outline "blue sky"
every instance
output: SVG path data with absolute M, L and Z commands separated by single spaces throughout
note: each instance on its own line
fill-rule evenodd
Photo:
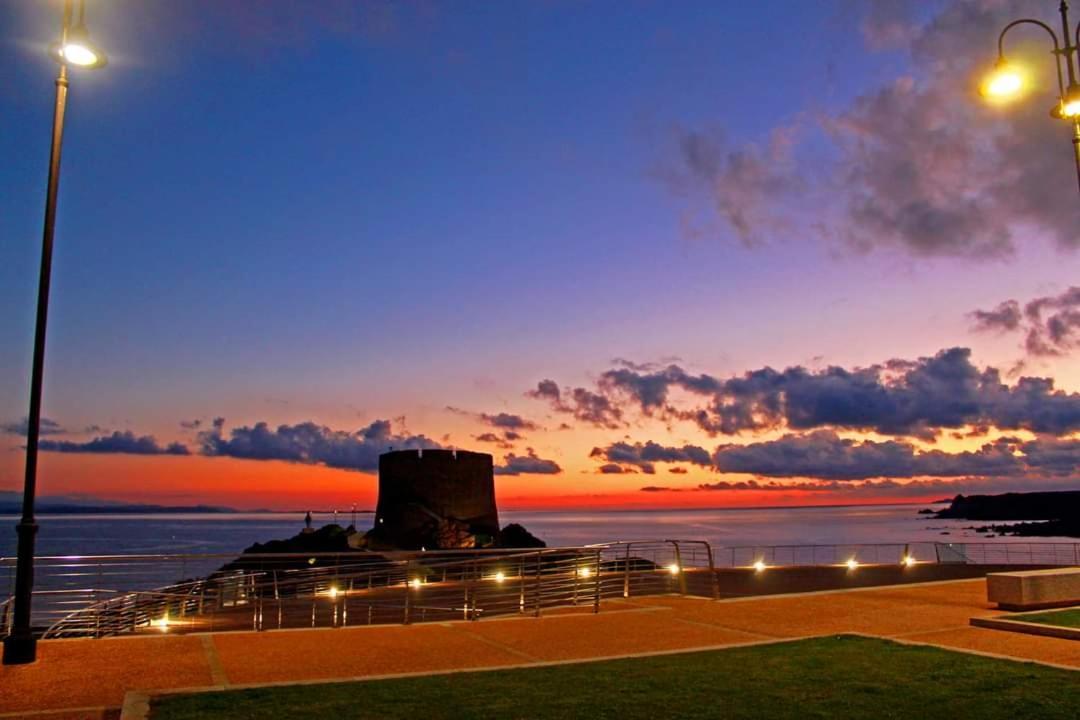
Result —
M 1000 259 L 917 254 L 893 246 L 861 254 L 821 241 L 814 229 L 838 195 L 822 206 L 813 191 L 842 181 L 824 170 L 841 155 L 828 124 L 903 76 L 931 83 L 917 41 L 883 44 L 867 27 L 924 28 L 958 3 L 915 4 L 894 14 L 854 2 L 652 2 L 182 3 L 88 0 L 90 32 L 111 55 L 106 70 L 73 73 L 63 165 L 45 409 L 69 427 L 95 425 L 176 439 L 179 420 L 225 416 L 240 423 L 314 421 L 343 429 L 405 414 L 411 430 L 467 443 L 469 431 L 442 413 L 446 405 L 542 412 L 522 397 L 542 377 L 585 383 L 618 356 L 644 363 L 674 357 L 696 368 L 728 375 L 767 365 L 830 363 L 851 366 L 929 355 L 952 345 L 974 346 L 980 364 L 1011 365 L 1020 355 L 1015 338 L 970 335 L 966 313 L 1007 299 L 1059 294 L 1076 277 L 1076 257 L 1018 215 L 1023 249 Z M 0 415 L 14 420 L 24 414 L 55 65 L 42 52 L 55 33 L 58 2 L 0 1 L 0 62 L 17 71 L 0 78 L 0 238 Z M 716 199 L 689 179 L 679 145 L 689 132 L 710 138 L 725 152 L 765 152 L 779 134 L 791 133 L 791 162 L 807 184 L 774 198 L 791 217 L 780 238 L 750 249 L 712 208 Z M 1063 358 L 1043 358 L 1039 367 L 1075 391 L 1079 377 Z M 581 454 L 554 436 L 541 448 L 548 456 Z M 0 481 L 16 487 L 19 465 L 11 461 Z

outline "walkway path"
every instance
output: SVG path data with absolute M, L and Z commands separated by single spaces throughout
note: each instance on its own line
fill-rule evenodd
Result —
M 148 637 L 43 641 L 39 646 L 39 662 L 31 666 L 0 667 L 0 717 L 22 716 L 56 719 L 113 717 L 128 690 L 155 690 L 337 679 L 486 668 L 726 646 L 797 637 L 852 632 L 1047 663 L 1080 669 L 1080 642 L 969 627 L 969 617 L 998 614 L 986 603 L 983 579 L 720 601 L 670 595 L 607 602 L 599 615 L 571 610 L 550 613 L 541 618 L 511 618 L 437 624 Z

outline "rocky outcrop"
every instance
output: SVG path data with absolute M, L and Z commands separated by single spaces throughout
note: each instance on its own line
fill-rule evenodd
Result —
M 521 525 L 516 523 L 511 523 L 502 529 L 500 535 L 500 543 L 501 547 L 512 548 L 543 548 L 547 547 L 546 543 L 542 540 L 536 537 Z
M 1007 493 L 998 495 L 974 495 L 970 496 L 958 495 L 952 500 L 950 507 L 938 512 L 936 517 L 943 518 L 980 520 L 1059 520 L 1069 518 L 1080 518 L 1080 491 L 1064 491 L 1056 492 Z
M 937 518 L 981 520 L 1018 520 L 1042 522 L 1024 522 L 1007 525 L 993 525 L 973 528 L 978 532 L 992 532 L 1004 535 L 1039 537 L 1080 537 L 1080 491 L 1063 491 L 1059 492 L 1010 493 L 995 495 L 955 496 L 949 507 L 936 513 Z

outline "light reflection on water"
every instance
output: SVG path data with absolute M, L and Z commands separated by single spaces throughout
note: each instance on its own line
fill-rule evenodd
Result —
M 923 505 L 693 510 L 571 511 L 550 512 L 500 511 L 501 523 L 518 522 L 551 545 L 576 545 L 618 540 L 681 539 L 711 541 L 715 546 L 983 541 L 1017 541 L 1025 538 L 993 537 L 964 528 L 985 523 L 962 520 L 940 520 L 916 513 Z M 236 553 L 255 542 L 291 537 L 303 527 L 303 517 L 297 514 L 253 513 L 243 514 L 57 515 L 39 517 L 38 555 L 153 553 Z M 0 516 L 0 556 L 15 554 L 15 532 L 3 532 L 3 526 L 14 527 L 16 516 Z M 370 528 L 373 515 L 357 513 L 357 526 L 361 531 Z M 332 513 L 314 515 L 316 526 L 333 521 Z M 351 522 L 351 512 L 340 512 L 336 520 L 344 526 Z M 1050 538 L 1031 538 L 1035 541 L 1074 540 Z

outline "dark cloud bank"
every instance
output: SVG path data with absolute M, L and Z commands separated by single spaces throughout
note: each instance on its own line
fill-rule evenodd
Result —
M 608 461 L 621 468 L 635 468 L 647 474 L 655 473 L 654 462 L 688 462 L 719 473 L 739 473 L 774 478 L 805 478 L 841 482 L 881 478 L 907 479 L 921 477 L 956 478 L 967 477 L 1024 478 L 1073 476 L 1080 465 L 1080 440 L 1048 438 L 1025 441 L 1014 438 L 1002 438 L 971 451 L 948 453 L 937 450 L 920 450 L 909 442 L 858 440 L 841 437 L 831 430 L 820 430 L 802 435 L 786 435 L 778 439 L 741 445 L 721 444 L 713 453 L 696 446 L 664 447 L 652 442 L 632 444 L 621 442 L 592 450 L 592 456 Z
M 390 420 L 377 420 L 357 431 L 336 430 L 313 422 L 272 426 L 265 422 L 226 430 L 224 418 L 216 418 L 208 429 L 198 433 L 196 452 L 211 457 L 228 457 L 251 460 L 272 460 L 321 465 L 340 469 L 372 472 L 378 470 L 378 455 L 390 450 L 439 449 L 445 446 L 426 436 L 394 432 Z M 44 451 L 71 453 L 105 453 L 151 455 L 191 455 L 192 450 L 179 442 L 161 446 L 153 436 L 138 436 L 130 432 L 115 432 L 110 435 L 95 438 L 87 442 L 42 441 L 40 447 Z M 499 475 L 552 474 L 563 471 L 556 462 L 538 457 L 530 447 L 525 455 L 508 454 L 494 470 Z M 512 431 L 505 432 L 516 437 Z
M 626 426 L 626 412 L 633 410 L 650 417 L 692 423 L 712 436 L 783 428 L 804 431 L 829 428 L 932 439 L 943 429 L 991 426 L 1005 430 L 1021 430 L 1058 435 L 1080 430 L 1080 394 L 1056 390 L 1051 378 L 1023 377 L 1011 386 L 1005 383 L 998 368 L 976 368 L 968 348 L 953 348 L 916 360 L 894 360 L 864 368 L 847 369 L 835 366 L 815 371 L 799 365 L 781 371 L 766 367 L 726 379 L 704 374 L 691 374 L 676 364 L 649 373 L 622 367 L 606 371 L 599 377 L 595 391 L 579 387 L 562 391 L 553 380 L 543 380 L 529 396 L 547 401 L 555 411 L 570 414 L 579 420 L 604 428 Z M 698 406 L 688 409 L 676 405 L 670 396 L 675 389 L 699 400 Z M 572 400 L 578 397 L 589 398 L 585 406 Z
M 1023 305 L 1015 299 L 1010 299 L 989 310 L 976 310 L 969 314 L 973 322 L 972 329 L 978 332 L 994 332 L 1006 334 L 1019 332 L 1023 334 L 1025 351 L 1029 356 L 1038 357 L 1065 356 L 1080 346 L 1080 286 L 1073 286 L 1060 294 L 1040 297 L 1030 300 Z
M 377 471 L 379 454 L 389 450 L 422 449 L 435 449 L 443 447 L 440 443 L 423 435 L 394 434 L 390 420 L 377 420 L 357 431 L 336 430 L 310 421 L 293 425 L 283 424 L 273 428 L 264 422 L 233 428 L 226 436 L 223 419 L 216 418 L 211 429 L 198 434 L 199 450 L 203 455 L 256 460 L 277 460 L 324 465 L 342 469 L 368 471 Z
M 512 453 L 506 455 L 504 464 L 496 466 L 494 471 L 496 475 L 514 476 L 524 474 L 557 474 L 562 472 L 562 468 L 554 461 L 540 458 L 532 448 L 527 448 L 527 454 L 523 456 L 516 455 Z
M 18 421 L 11 422 L 0 425 L 0 432 L 13 435 L 26 436 L 28 432 L 29 420 L 25 417 Z M 42 417 L 39 424 L 39 436 L 67 434 L 67 430 L 54 420 Z
M 68 453 L 125 454 L 144 455 L 190 455 L 190 449 L 179 442 L 160 446 L 153 436 L 137 436 L 129 431 L 116 431 L 111 434 L 95 438 L 86 442 L 44 440 L 39 443 L 39 450 L 46 451 Z

